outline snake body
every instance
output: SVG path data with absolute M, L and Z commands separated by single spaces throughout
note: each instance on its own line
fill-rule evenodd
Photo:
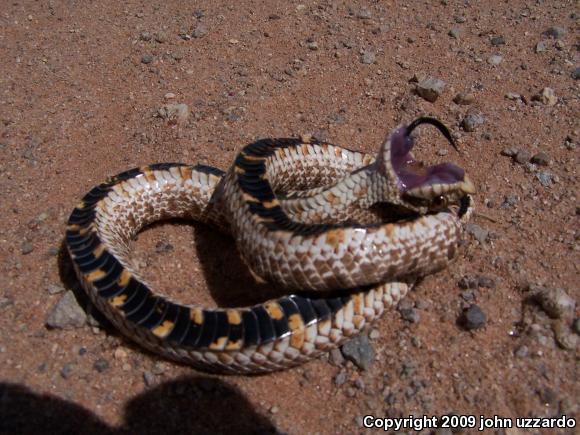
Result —
M 245 147 L 227 173 L 210 167 L 168 163 L 137 168 L 120 174 L 93 188 L 74 209 L 68 221 L 65 240 L 77 277 L 92 301 L 123 334 L 156 353 L 206 370 L 230 373 L 256 373 L 274 371 L 302 363 L 343 343 L 381 315 L 386 306 L 394 305 L 407 293 L 414 278 L 442 268 L 454 257 L 461 234 L 461 222 L 469 216 L 471 185 L 463 173 L 445 180 L 440 174 L 454 171 L 448 167 L 425 177 L 430 181 L 402 187 L 401 183 L 411 183 L 413 177 L 401 175 L 401 167 L 416 176 L 410 156 L 403 165 L 396 154 L 406 147 L 408 156 L 411 128 L 399 128 L 383 145 L 377 158 L 311 139 L 270 139 L 258 141 Z M 132 265 L 128 244 L 141 228 L 155 221 L 174 217 L 198 220 L 232 234 L 246 262 L 256 275 L 291 289 L 321 291 L 292 294 L 246 308 L 211 309 L 180 304 L 154 292 Z M 372 210 L 371 203 L 392 203 L 418 214 L 412 220 L 383 222 L 382 211 Z M 428 213 L 428 191 L 446 195 L 459 205 L 458 210 L 444 209 Z M 377 169 L 387 176 L 382 185 L 372 181 Z M 299 192 L 285 199 L 276 192 Z M 362 223 L 350 222 L 356 210 Z M 352 188 L 366 191 L 352 195 Z

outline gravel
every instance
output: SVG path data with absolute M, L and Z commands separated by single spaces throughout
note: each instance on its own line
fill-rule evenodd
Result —
M 348 360 L 353 362 L 358 367 L 363 370 L 367 370 L 370 366 L 375 356 L 375 352 L 367 336 L 365 335 L 359 335 L 346 343 L 341 347 L 342 355 Z
M 427 101 L 431 102 L 435 102 L 443 92 L 446 85 L 445 82 L 437 78 L 432 77 L 428 77 L 418 82 L 416 89 L 417 94 Z
M 79 305 L 72 291 L 68 291 L 63 296 L 50 311 L 46 320 L 46 324 L 49 328 L 58 329 L 66 329 L 81 328 L 86 324 L 87 316 L 84 310 Z
M 461 316 L 460 321 L 461 325 L 467 330 L 473 330 L 478 329 L 484 326 L 487 319 L 485 314 L 478 305 L 472 303 L 468 308 L 464 310 Z

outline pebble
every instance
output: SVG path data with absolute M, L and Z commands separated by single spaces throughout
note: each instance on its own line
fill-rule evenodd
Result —
M 506 195 L 503 200 L 502 204 L 500 206 L 501 209 L 508 209 L 513 207 L 518 203 L 519 199 L 517 195 Z
M 336 366 L 342 366 L 345 360 L 339 348 L 335 348 L 333 349 L 332 349 L 329 356 L 329 360 L 332 364 Z
M 525 345 L 520 345 L 514 352 L 514 354 L 516 357 L 523 358 L 527 357 L 529 354 L 529 350 L 527 346 Z
M 551 26 L 551 27 L 547 29 L 544 33 L 546 35 L 553 38 L 558 39 L 559 39 L 565 36 L 567 32 L 566 29 L 560 26 Z
M 155 35 L 155 41 L 159 43 L 163 43 L 167 42 L 167 34 L 164 32 L 157 32 Z
M 68 363 L 64 365 L 60 371 L 60 373 L 61 377 L 65 379 L 69 379 L 71 376 L 74 370 L 74 364 L 70 363 Z
M 459 288 L 464 289 L 474 289 L 478 288 L 478 279 L 474 277 L 465 275 L 458 282 L 458 284 Z
M 574 350 L 578 347 L 579 336 L 571 331 L 567 326 L 566 322 L 562 321 L 557 321 L 553 326 L 556 341 L 558 345 L 564 349 L 569 350 Z
M 370 10 L 364 7 L 363 7 L 357 12 L 356 17 L 363 20 L 368 20 L 372 18 L 372 14 Z
M 142 56 L 141 61 L 144 64 L 149 64 L 153 62 L 154 58 L 155 57 L 149 54 L 146 54 Z
M 151 33 L 145 31 L 140 34 L 140 39 L 143 41 L 149 41 L 153 38 L 152 37 Z
M 571 77 L 575 80 L 576 80 L 580 79 L 580 67 L 576 67 L 572 73 L 571 72 Z
M 485 124 L 485 119 L 482 114 L 476 113 L 471 113 L 464 118 L 461 123 L 462 128 L 467 132 L 472 132 L 476 130 L 479 126 Z
M 512 92 L 507 92 L 509 93 L 505 94 L 505 98 L 506 98 L 509 100 L 515 101 L 522 100 L 522 98 L 521 94 L 516 93 Z
M 3 309 L 10 306 L 14 305 L 14 299 L 10 297 L 0 297 L 0 309 Z
M 449 30 L 448 35 L 455 39 L 459 39 L 461 33 L 461 29 L 458 27 L 454 27 Z
M 198 9 L 193 11 L 193 16 L 198 19 L 202 18 L 206 15 L 205 14 L 204 10 Z
M 496 46 L 505 45 L 506 42 L 504 37 L 502 36 L 496 36 L 491 38 L 491 44 L 492 46 Z
M 48 285 L 47 288 L 48 293 L 51 295 L 57 294 L 62 292 L 66 290 L 65 289 L 62 285 L 54 283 Z
M 114 350 L 113 355 L 116 360 L 121 360 L 126 359 L 128 355 L 126 351 L 123 348 L 119 347 Z
M 459 24 L 465 23 L 468 20 L 463 16 L 455 16 L 454 19 L 455 22 Z
M 499 153 L 502 155 L 510 157 L 513 157 L 518 153 L 519 149 L 515 147 L 507 147 L 509 148 L 505 148 Z
M 372 329 L 369 334 L 369 338 L 372 340 L 376 340 L 377 339 L 380 337 L 380 331 L 377 329 Z
M 360 60 L 362 64 L 371 64 L 375 63 L 376 59 L 375 55 L 372 51 L 366 50 L 362 53 Z
M 24 255 L 26 255 L 30 253 L 34 250 L 34 246 L 28 241 L 24 241 L 21 246 L 21 253 Z
M 278 413 L 279 411 L 279 407 L 274 405 L 270 409 L 270 413 L 273 414 L 273 415 Z
M 347 377 L 346 373 L 343 371 L 341 371 L 335 376 L 334 381 L 335 385 L 340 386 L 346 383 Z
M 195 27 L 192 32 L 192 37 L 195 38 L 201 38 L 208 34 L 209 31 L 207 27 L 202 23 L 198 23 Z
M 48 327 L 58 329 L 66 329 L 79 328 L 85 325 L 87 318 L 85 311 L 80 307 L 72 291 L 68 291 L 63 296 L 54 306 L 50 311 L 47 317 L 46 324 Z
M 97 372 L 102 373 L 107 370 L 110 366 L 108 361 L 106 359 L 100 358 L 98 359 L 97 359 L 93 365 L 93 367 Z
M 465 93 L 461 92 L 463 93 L 459 93 L 453 98 L 453 102 L 459 105 L 470 105 L 474 103 L 475 102 L 475 98 L 474 94 L 470 93 Z
M 576 304 L 575 300 L 563 289 L 559 288 L 551 288 L 534 286 L 529 289 L 532 291 L 532 297 L 540 306 L 551 318 L 558 319 L 573 315 Z
M 411 323 L 418 323 L 420 320 L 420 315 L 419 311 L 414 308 L 401 308 L 403 309 L 399 309 L 399 314 L 400 312 L 402 318 L 407 321 Z
M 502 62 L 503 58 L 501 55 L 491 55 L 487 60 L 488 63 L 492 65 L 498 65 Z
M 365 335 L 359 335 L 346 343 L 341 347 L 341 351 L 346 359 L 353 362 L 358 367 L 363 370 L 367 370 L 370 366 L 375 356 L 375 352 L 367 336 Z
M 465 227 L 465 231 L 469 234 L 473 236 L 479 243 L 484 244 L 487 240 L 489 236 L 489 231 L 484 229 L 478 225 L 472 223 L 468 223 Z
M 540 41 L 536 44 L 535 48 L 535 52 L 538 53 L 545 52 L 547 49 L 547 45 L 545 41 Z
M 446 85 L 445 81 L 432 77 L 427 77 L 417 83 L 416 90 L 419 96 L 426 100 L 430 102 L 435 102 L 438 98 L 443 92 Z
M 543 187 L 548 187 L 552 184 L 554 177 L 552 173 L 546 171 L 543 171 L 536 173 L 536 177 L 540 183 Z
M 473 304 L 463 311 L 460 321 L 464 328 L 468 330 L 473 330 L 478 329 L 484 326 L 486 322 L 486 315 L 477 304 Z
M 444 156 L 448 155 L 449 151 L 446 149 L 441 149 L 437 150 L 436 154 L 439 156 Z
M 549 155 L 544 152 L 540 152 L 536 154 L 531 158 L 531 162 L 540 166 L 547 166 L 551 163 L 551 159 Z
M 520 164 L 524 164 L 530 161 L 531 157 L 531 153 L 528 151 L 524 149 L 519 149 L 515 155 L 514 154 L 513 158 L 515 162 Z
M 313 51 L 315 51 L 319 49 L 318 43 L 315 41 L 311 41 L 307 43 L 307 48 Z
M 157 242 L 155 246 L 155 252 L 158 254 L 166 253 L 171 252 L 174 250 L 174 246 L 170 243 L 164 240 Z
M 155 383 L 156 379 L 154 374 L 149 371 L 145 371 L 144 373 L 143 371 L 143 378 L 144 384 L 148 387 L 152 386 Z
M 478 287 L 483 288 L 488 288 L 492 289 L 496 287 L 496 283 L 494 279 L 492 277 L 480 275 L 477 279 L 477 283 Z
M 554 90 L 552 88 L 546 87 L 539 93 L 533 96 L 532 99 L 534 101 L 538 101 L 545 105 L 549 106 L 553 106 L 557 104 L 558 99 L 555 94 Z

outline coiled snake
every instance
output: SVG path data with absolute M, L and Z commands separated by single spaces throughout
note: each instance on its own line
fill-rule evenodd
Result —
M 455 255 L 464 222 L 470 215 L 473 186 L 461 168 L 449 163 L 425 167 L 411 156 L 412 131 L 421 124 L 433 124 L 452 142 L 449 132 L 438 120 L 421 117 L 408 126 L 393 130 L 375 157 L 311 139 L 263 139 L 245 147 L 227 173 L 210 167 L 168 163 L 151 165 L 126 171 L 91 189 L 73 211 L 68 222 L 65 240 L 77 277 L 92 301 L 123 334 L 156 353 L 206 370 L 233 373 L 255 373 L 273 371 L 302 363 L 345 342 L 382 314 L 385 307 L 395 304 L 405 295 L 416 278 L 444 268 Z M 182 305 L 153 292 L 132 265 L 128 243 L 140 229 L 152 222 L 171 217 L 195 219 L 232 234 L 247 265 L 257 276 L 287 288 L 291 294 L 252 307 L 216 309 Z

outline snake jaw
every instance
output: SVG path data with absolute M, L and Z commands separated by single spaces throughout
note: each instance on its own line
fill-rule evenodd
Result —
M 421 124 L 429 124 L 435 126 L 448 140 L 456 149 L 456 146 L 447 128 L 440 122 L 432 118 L 419 118 L 406 127 L 400 127 L 393 131 L 387 142 L 389 146 L 392 174 L 396 179 L 397 186 L 405 197 L 411 200 L 415 199 L 422 202 L 434 202 L 433 207 L 438 208 L 437 203 L 456 203 L 461 197 L 475 192 L 475 186 L 466 175 L 464 170 L 455 164 L 448 162 L 430 166 L 416 160 L 411 153 L 414 144 L 414 139 L 411 135 L 412 131 Z

